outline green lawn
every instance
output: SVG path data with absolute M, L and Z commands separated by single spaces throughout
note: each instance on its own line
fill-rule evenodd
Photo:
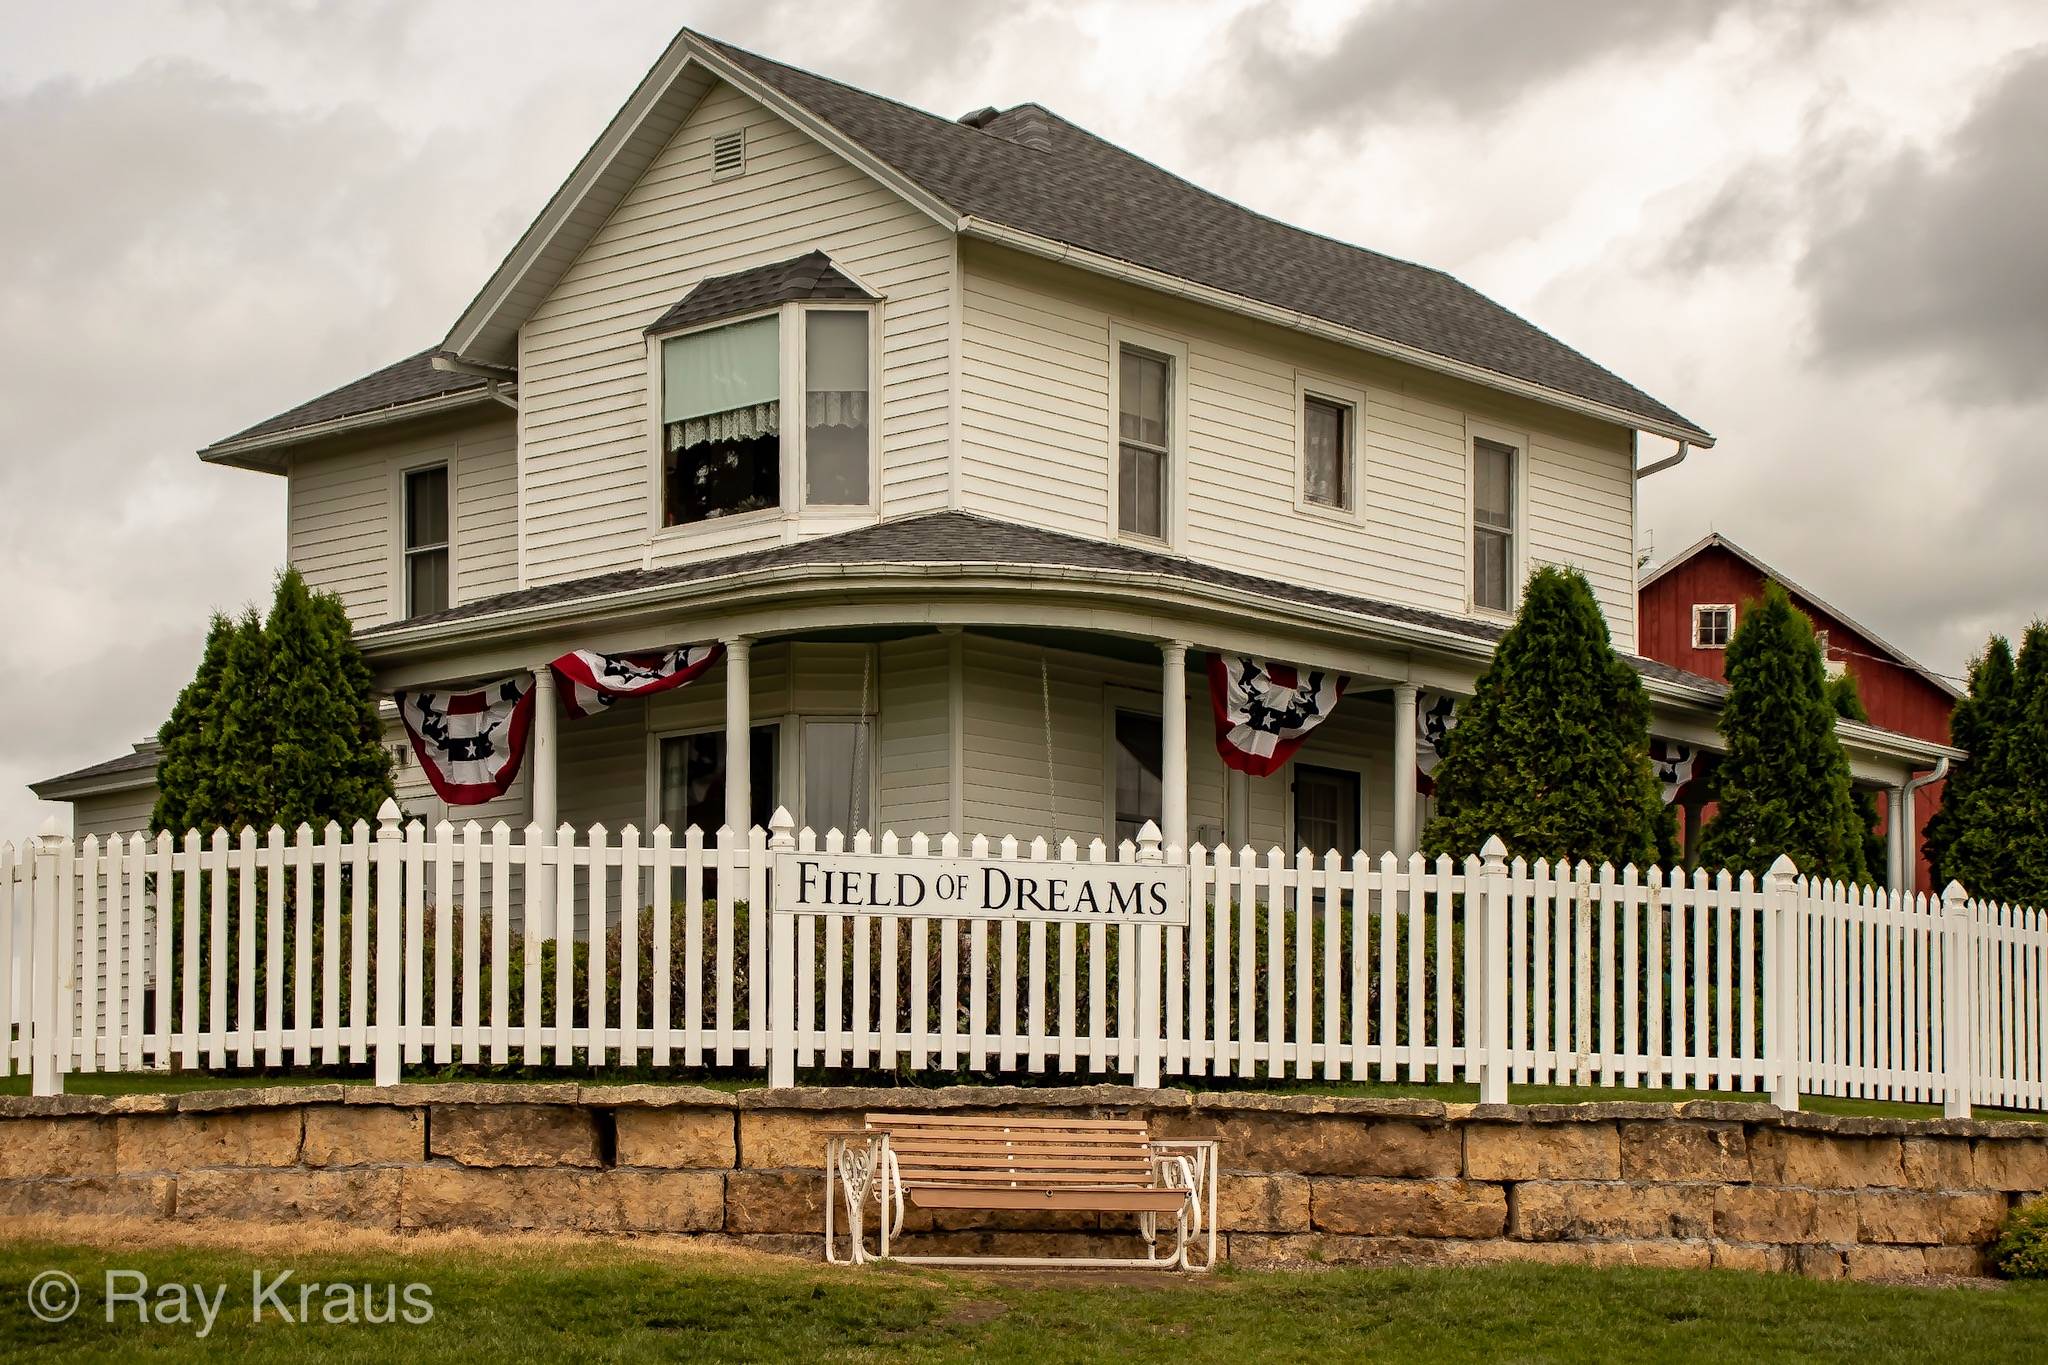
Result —
M 221 1073 L 74 1073 L 66 1077 L 66 1093 L 116 1095 L 304 1084 L 369 1085 L 368 1074 L 340 1077 L 330 1075 Z M 1471 1104 L 1478 1100 L 1477 1085 L 1358 1082 L 1284 1081 L 1276 1083 L 1206 1082 L 1200 1088 L 1213 1091 L 1240 1090 L 1378 1098 L 1419 1098 Z M 1517 1085 L 1510 1086 L 1510 1102 L 1521 1104 L 1583 1103 L 1596 1101 L 1679 1102 L 1698 1100 L 1761 1102 L 1769 1097 L 1743 1092 Z M 560 1072 L 537 1071 L 525 1077 L 466 1077 L 458 1073 L 408 1074 L 407 1081 L 463 1080 L 572 1081 L 587 1085 L 674 1083 L 730 1091 L 762 1087 L 766 1081 L 758 1075 L 656 1076 L 643 1071 L 607 1071 L 594 1074 L 567 1067 Z M 1815 1096 L 1802 1098 L 1802 1108 L 1812 1112 L 1837 1115 L 1928 1119 L 1941 1117 L 1941 1106 Z M 2048 1121 L 2048 1113 L 1978 1108 L 1973 1115 L 1979 1119 Z M 0 1095 L 28 1095 L 28 1077 L 0 1077 Z M 942 1077 L 929 1084 L 950 1083 Z
M 0 1241 L 0 1354 L 23 1360 L 232 1357 L 247 1360 L 465 1358 L 503 1362 L 547 1359 L 1121 1361 L 1546 1360 L 1653 1360 L 2022 1361 L 2048 1356 L 2048 1286 L 1918 1289 L 1715 1272 L 1586 1271 L 1550 1268 L 1334 1270 L 1101 1279 L 880 1270 L 843 1271 L 758 1258 L 661 1256 L 637 1247 L 580 1244 L 259 1256 L 213 1249 L 102 1250 L 68 1243 Z M 384 1284 L 429 1286 L 430 1322 L 374 1325 L 322 1322 L 326 1289 L 311 1294 L 312 1322 L 252 1321 L 253 1275 L 290 1269 L 290 1283 L 368 1285 L 381 1306 Z M 197 1307 L 190 1323 L 138 1323 L 132 1304 L 107 1323 L 103 1287 L 109 1269 L 147 1275 L 151 1301 L 171 1282 L 227 1287 L 215 1324 L 202 1341 Z M 27 1310 L 26 1285 L 46 1270 L 64 1270 L 84 1286 L 76 1314 L 58 1325 L 36 1321 Z M 300 1299 L 291 1287 L 282 1297 L 296 1318 Z

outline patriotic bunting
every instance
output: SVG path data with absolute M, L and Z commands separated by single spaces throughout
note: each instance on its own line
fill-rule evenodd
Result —
M 1447 753 L 1450 732 L 1456 725 L 1455 696 L 1423 690 L 1418 697 L 1416 717 L 1417 733 L 1416 753 L 1417 789 L 1423 795 L 1434 795 L 1433 770 Z
M 393 695 L 402 721 L 434 791 L 449 805 L 476 805 L 505 794 L 515 780 L 527 745 L 533 713 L 533 677 L 526 673 L 470 692 L 400 692 Z
M 562 702 L 568 714 L 581 718 L 605 709 L 622 697 L 641 697 L 680 687 L 696 679 L 723 655 L 721 644 L 683 645 L 655 651 L 608 654 L 576 649 L 555 659 L 550 666 L 561 685 Z
M 1654 738 L 1650 746 L 1650 755 L 1662 787 L 1663 804 L 1672 804 L 1683 789 L 1696 777 L 1700 755 L 1696 747 Z
M 1256 777 L 1274 774 L 1301 747 L 1307 735 L 1329 716 L 1342 694 L 1347 680 L 1324 670 L 1307 670 L 1244 656 L 1212 655 L 1207 661 L 1218 751 L 1226 765 Z

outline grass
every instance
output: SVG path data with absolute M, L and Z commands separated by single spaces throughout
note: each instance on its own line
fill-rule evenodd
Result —
M 160 1072 L 73 1073 L 65 1078 L 66 1093 L 116 1096 L 130 1094 L 179 1093 L 198 1090 L 315 1084 L 370 1085 L 371 1079 L 366 1068 L 357 1075 Z M 1256 1090 L 1271 1093 L 1312 1094 L 1369 1098 L 1422 1098 L 1454 1103 L 1476 1103 L 1477 1085 L 1293 1080 L 1276 1083 L 1203 1082 L 1198 1088 L 1209 1091 Z M 690 1075 L 608 1070 L 594 1073 L 566 1067 L 561 1073 L 537 1072 L 527 1076 L 466 1076 L 456 1072 L 407 1075 L 408 1081 L 574 1081 L 582 1085 L 685 1084 L 733 1093 L 766 1085 L 761 1075 Z M 1612 1101 L 1679 1103 L 1696 1100 L 1767 1102 L 1767 1096 L 1741 1092 L 1641 1088 L 1510 1085 L 1510 1102 L 1520 1104 L 1564 1104 Z M 1800 1106 L 1808 1112 L 1849 1116 L 1924 1119 L 1941 1118 L 1941 1106 L 1821 1096 L 1804 1096 Z M 2048 1114 L 1977 1107 L 1973 1116 L 1980 1119 L 2048 1122 Z M 0 1077 L 0 1095 L 28 1095 L 28 1076 Z M 855 1078 L 851 1084 L 888 1083 L 886 1078 Z M 935 1078 L 921 1083 L 946 1084 L 954 1078 Z M 1008 1077 L 992 1077 L 990 1083 L 1007 1083 Z
M 2030 1360 L 2048 1355 L 2048 1285 L 2017 1285 L 1994 1290 L 1812 1282 L 1788 1276 L 1529 1267 L 1219 1272 L 1210 1277 L 843 1270 L 740 1253 L 546 1239 L 394 1239 L 348 1234 L 312 1250 L 280 1228 L 262 1246 L 170 1243 L 162 1235 L 44 1234 L 0 1240 L 0 1355 L 46 1361 L 119 1357 L 366 1360 L 457 1357 L 513 1362 L 574 1358 L 851 1361 L 1316 1361 L 1354 1359 L 1613 1361 L 1800 1359 L 1864 1364 L 1925 1359 Z M 431 1321 L 377 1325 L 323 1322 L 326 1289 L 311 1294 L 312 1322 L 253 1321 L 253 1275 L 292 1271 L 291 1284 L 368 1286 L 381 1307 L 385 1285 L 426 1284 Z M 203 1340 L 196 1306 L 189 1322 L 138 1322 L 130 1305 L 108 1323 L 102 1289 L 110 1268 L 147 1275 L 152 1299 L 169 1282 L 227 1287 L 216 1322 Z M 44 1270 L 64 1270 L 83 1287 L 79 1312 L 62 1324 L 40 1323 L 27 1312 L 25 1285 Z

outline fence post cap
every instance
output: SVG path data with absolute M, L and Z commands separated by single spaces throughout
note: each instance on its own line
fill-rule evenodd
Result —
M 1148 819 L 1141 827 L 1137 835 L 1135 860 L 1143 862 L 1156 862 L 1162 860 L 1163 855 L 1161 850 L 1162 836 L 1160 829 L 1154 822 Z
M 402 813 L 395 799 L 387 798 L 378 809 L 379 837 L 398 837 Z
M 774 847 L 787 847 L 793 845 L 795 823 L 793 817 L 786 806 L 778 806 L 768 822 L 771 835 L 770 845 Z
M 1508 851 L 1507 846 L 1498 834 L 1489 836 L 1480 851 L 1482 857 L 1489 863 L 1504 862 Z
M 1774 861 L 1769 870 L 1769 874 L 1775 877 L 1796 877 L 1798 873 L 1797 864 L 1790 858 L 1789 854 L 1781 853 Z
M 1968 899 L 1967 891 L 1958 879 L 1951 879 L 1941 893 L 1944 902 L 1957 901 L 1963 901 Z

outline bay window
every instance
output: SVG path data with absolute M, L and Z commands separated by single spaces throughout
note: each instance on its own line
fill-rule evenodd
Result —
M 669 338 L 661 343 L 663 525 L 687 524 L 781 505 L 781 379 L 779 318 L 769 316 Z
M 795 510 L 784 481 L 793 483 L 805 508 L 868 507 L 872 502 L 873 396 L 871 390 L 871 309 L 783 306 L 768 315 L 662 338 L 658 344 L 662 526 L 674 526 L 775 509 Z
M 815 506 L 866 505 L 870 500 L 870 377 L 869 313 L 864 310 L 814 309 L 805 311 L 804 384 L 805 412 L 804 459 L 805 502 Z

